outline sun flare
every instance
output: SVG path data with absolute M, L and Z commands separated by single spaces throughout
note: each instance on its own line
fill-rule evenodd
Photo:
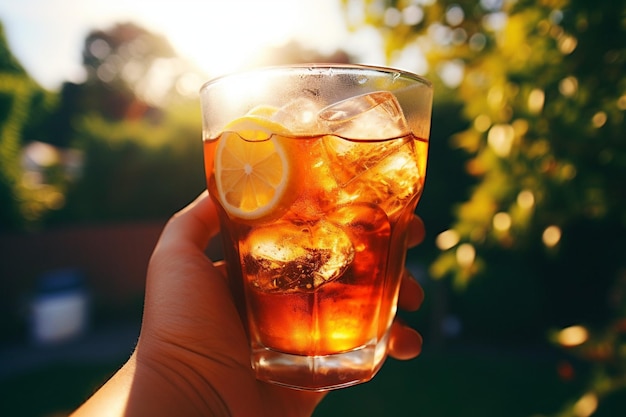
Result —
M 267 47 L 279 45 L 291 39 L 296 32 L 295 22 L 301 21 L 300 15 L 302 12 L 295 3 L 288 0 L 274 0 L 263 2 L 244 0 L 223 2 L 184 0 L 175 3 L 176 12 L 172 7 L 172 3 L 164 2 L 155 2 L 137 18 L 151 29 L 165 36 L 182 56 L 189 59 L 202 70 L 211 76 L 215 76 L 245 68 Z

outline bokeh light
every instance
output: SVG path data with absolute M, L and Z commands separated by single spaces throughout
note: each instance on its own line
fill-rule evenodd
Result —
M 463 243 L 457 248 L 456 253 L 456 260 L 460 267 L 464 268 L 468 268 L 472 266 L 475 260 L 476 256 L 476 252 L 475 247 L 471 244 L 467 243 Z
M 449 229 L 437 235 L 436 240 L 436 245 L 440 250 L 444 251 L 450 249 L 458 244 L 460 238 L 459 234 L 455 230 Z
M 579 325 L 575 325 L 562 329 L 558 334 L 557 339 L 559 344 L 565 347 L 573 347 L 578 346 L 586 342 L 589 338 L 589 334 L 588 330 L 584 327 Z
M 582 396 L 575 404 L 573 410 L 575 417 L 588 417 L 594 414 L 598 407 L 598 396 L 594 393 L 590 392 Z
M 545 229 L 542 235 L 542 240 L 545 246 L 550 248 L 554 247 L 558 244 L 561 239 L 562 232 L 559 227 L 555 225 L 551 225 Z

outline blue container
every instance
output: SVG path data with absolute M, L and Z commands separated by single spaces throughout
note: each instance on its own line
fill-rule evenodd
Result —
M 31 304 L 31 332 L 34 342 L 41 344 L 51 344 L 63 342 L 77 338 L 87 330 L 89 311 L 89 298 L 82 273 L 76 269 L 61 269 L 48 272 L 39 277 L 36 291 Z

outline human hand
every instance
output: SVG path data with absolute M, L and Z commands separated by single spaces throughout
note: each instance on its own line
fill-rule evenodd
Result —
M 132 358 L 112 381 L 121 380 L 129 389 L 123 415 L 236 416 L 310 416 L 325 393 L 299 391 L 264 383 L 256 379 L 250 365 L 248 340 L 230 291 L 224 268 L 208 259 L 204 252 L 209 240 L 219 232 L 219 222 L 214 204 L 205 192 L 194 202 L 172 217 L 164 229 L 150 261 L 147 278 L 144 317 L 140 338 Z M 398 359 L 409 359 L 419 355 L 423 339 L 416 331 L 397 321 L 392 325 L 389 344 L 389 355 Z M 406 272 L 400 288 L 399 308 L 416 311 L 423 299 L 423 291 L 415 280 Z M 410 226 L 410 245 L 417 245 L 424 238 L 424 225 L 416 216 Z

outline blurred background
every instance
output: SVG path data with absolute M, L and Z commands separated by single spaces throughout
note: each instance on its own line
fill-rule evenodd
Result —
M 314 415 L 455 417 L 463 416 L 577 417 L 626 415 L 626 1 L 620 0 L 269 0 L 193 1 L 0 0 L 0 416 L 66 416 L 118 368 L 131 353 L 139 331 L 146 264 L 164 222 L 205 188 L 202 163 L 198 88 L 204 81 L 227 72 L 264 65 L 310 62 L 346 62 L 396 66 L 431 78 L 436 92 L 426 188 L 417 211 L 427 224 L 427 241 L 409 253 L 408 265 L 425 289 L 427 299 L 419 312 L 401 316 L 425 336 L 424 353 L 413 362 L 389 360 L 373 382 L 331 393 Z M 220 256 L 218 243 L 208 249 L 210 256 Z

